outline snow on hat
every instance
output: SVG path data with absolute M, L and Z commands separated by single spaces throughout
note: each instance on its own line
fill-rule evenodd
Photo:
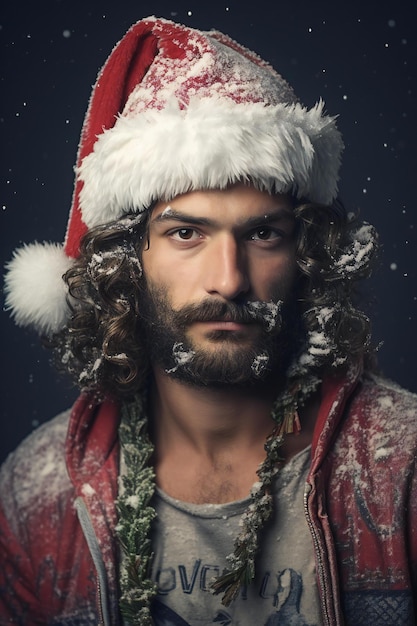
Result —
M 66 289 L 62 276 L 78 255 L 81 237 L 92 227 L 120 218 L 128 212 L 143 212 L 157 199 L 169 200 L 179 194 L 198 189 L 224 188 L 234 182 L 245 179 L 270 192 L 291 192 L 297 197 L 326 204 L 335 198 L 343 143 L 334 118 L 324 114 L 322 100 L 309 111 L 299 103 L 291 87 L 273 68 L 254 53 L 217 31 L 203 32 L 162 19 L 151 17 L 134 24 L 113 50 L 99 74 L 91 96 L 80 139 L 72 204 L 64 245 L 34 243 L 17 250 L 8 266 L 6 278 L 7 305 L 18 324 L 34 326 L 39 332 L 49 334 L 62 328 L 67 319 Z

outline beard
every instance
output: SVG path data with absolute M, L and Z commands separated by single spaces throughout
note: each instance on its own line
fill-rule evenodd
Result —
M 157 287 L 148 281 L 141 295 L 141 310 L 139 323 L 151 364 L 159 366 L 170 376 L 184 383 L 194 386 L 220 388 L 233 386 L 240 387 L 263 385 L 273 378 L 278 381 L 286 370 L 295 351 L 297 332 L 299 316 L 296 311 L 295 300 L 291 297 L 284 302 L 277 297 L 268 302 L 248 301 L 240 303 L 210 299 L 174 310 L 169 300 L 166 289 Z M 192 323 L 224 320 L 256 326 L 256 331 L 249 338 L 245 332 L 222 330 L 207 331 L 204 338 L 211 348 L 205 348 L 188 336 L 187 331 Z

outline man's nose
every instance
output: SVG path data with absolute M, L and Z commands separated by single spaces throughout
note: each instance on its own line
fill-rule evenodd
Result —
M 218 235 L 212 243 L 209 256 L 207 263 L 205 277 L 206 290 L 208 294 L 221 296 L 226 299 L 232 300 L 248 292 L 250 284 L 244 252 L 239 246 L 234 236 L 228 233 Z

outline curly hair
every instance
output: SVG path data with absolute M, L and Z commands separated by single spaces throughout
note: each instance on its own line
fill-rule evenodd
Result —
M 68 302 L 71 313 L 67 326 L 49 340 L 49 346 L 54 348 L 56 365 L 70 374 L 81 388 L 123 396 L 130 396 L 144 388 L 150 369 L 140 322 L 140 302 L 143 283 L 140 260 L 143 247 L 147 245 L 150 210 L 143 214 L 129 214 L 122 219 L 90 230 L 83 239 L 79 258 L 64 276 L 69 292 Z M 348 216 L 340 201 L 328 206 L 302 202 L 294 206 L 295 221 L 296 255 L 299 272 L 296 288 L 296 296 L 304 330 L 314 348 L 305 358 L 305 365 L 316 370 L 340 367 L 370 353 L 370 320 L 355 305 L 358 281 L 369 276 L 377 248 L 377 237 L 373 227 Z

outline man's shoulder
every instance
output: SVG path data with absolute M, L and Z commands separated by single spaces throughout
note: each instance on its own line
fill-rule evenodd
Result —
M 372 374 L 367 373 L 363 377 L 348 409 L 349 418 L 346 425 L 350 435 L 355 435 L 373 449 L 374 445 L 379 450 L 375 453 L 381 456 L 394 454 L 397 450 L 403 458 L 409 453 L 411 457 L 415 456 L 417 445 L 417 394 L 410 392 L 391 380 Z
M 2 504 L 4 508 L 24 513 L 24 511 L 32 508 L 41 502 L 56 499 L 57 495 L 67 491 L 70 485 L 65 460 L 65 443 L 70 413 L 70 409 L 61 413 L 32 432 L 7 458 L 0 470 L 0 489 Z
M 65 445 L 65 442 L 71 410 L 69 409 L 60 413 L 56 416 L 40 425 L 29 434 L 8 457 L 3 465 L 2 470 L 15 466 L 18 468 L 22 462 L 37 456 L 48 448 L 53 450 L 56 446 L 61 447 Z
M 411 425 L 417 425 L 417 394 L 409 391 L 393 381 L 371 373 L 367 373 L 363 378 L 361 388 L 358 396 L 361 404 L 365 410 L 382 419 L 388 418 L 392 421 L 399 413 L 402 419 Z

